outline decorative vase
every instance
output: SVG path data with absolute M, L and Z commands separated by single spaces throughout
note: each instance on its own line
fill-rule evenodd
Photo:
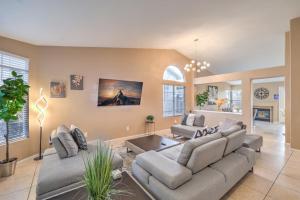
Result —
M 17 158 L 12 158 L 8 161 L 10 162 L 1 161 L 0 164 L 0 177 L 7 177 L 13 175 L 15 172 L 17 162 Z

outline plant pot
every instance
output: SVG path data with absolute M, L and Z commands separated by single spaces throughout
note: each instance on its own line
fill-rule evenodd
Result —
M 15 172 L 17 160 L 17 158 L 12 158 L 8 161 L 10 162 L 2 161 L 0 161 L 0 177 L 7 177 L 13 175 Z

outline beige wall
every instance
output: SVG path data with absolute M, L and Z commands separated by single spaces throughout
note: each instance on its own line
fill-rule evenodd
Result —
M 300 18 L 296 18 L 296 19 L 291 20 L 290 29 L 291 27 L 290 34 L 291 56 L 290 55 L 291 69 L 291 109 L 292 107 L 291 116 L 291 144 L 292 148 L 300 149 L 300 102 L 300 94 L 299 90 L 300 82 L 300 31 Z
M 283 86 L 284 88 L 284 82 L 275 82 L 271 83 L 261 83 L 253 84 L 253 91 L 258 88 L 259 88 L 263 87 L 268 89 L 269 90 L 269 94 L 268 98 L 264 99 L 259 99 L 255 98 L 254 94 L 252 94 L 253 102 L 253 106 L 272 106 L 273 108 L 273 122 L 278 122 L 279 120 L 279 100 L 275 100 L 274 97 L 275 94 L 279 94 L 279 87 Z
M 163 118 L 162 113 L 162 87 L 163 83 L 162 78 L 165 68 L 169 65 L 175 65 L 181 68 L 189 60 L 174 50 L 130 49 L 98 48 L 43 47 L 44 46 L 35 46 L 12 40 L 6 38 L 0 37 L 0 50 L 6 51 L 26 57 L 30 58 L 30 104 L 37 98 L 40 87 L 44 88 L 45 94 L 49 97 L 49 85 L 51 80 L 61 80 L 65 81 L 67 89 L 65 98 L 48 98 L 49 105 L 44 129 L 43 142 L 44 147 L 47 146 L 49 135 L 52 129 L 61 124 L 69 125 L 74 124 L 87 131 L 89 140 L 97 138 L 109 139 L 139 134 L 144 132 L 144 120 L 147 114 L 153 114 L 156 119 L 156 130 L 168 128 L 173 124 L 175 119 L 178 121 L 178 117 Z M 144 82 L 141 104 L 140 106 L 102 107 L 97 107 L 98 82 L 99 78 L 106 78 L 126 80 L 140 81 Z M 36 114 L 30 109 L 30 137 L 26 140 L 14 143 L 11 146 L 12 155 L 22 158 L 37 153 L 38 149 L 38 125 L 36 122 Z M 69 78 L 71 74 L 79 74 L 84 76 L 84 90 L 80 91 L 70 90 Z M 192 96 L 191 87 L 192 83 L 191 78 L 192 74 L 187 74 L 186 107 L 187 110 L 191 109 Z M 4 146 L 0 146 L 0 160 L 4 155 Z M 127 125 L 129 128 L 128 132 L 126 129 Z
M 232 118 L 236 119 L 241 120 L 246 124 L 249 131 L 252 126 L 252 98 L 253 90 L 252 92 L 251 82 L 253 79 L 266 78 L 283 76 L 286 77 L 287 72 L 287 68 L 283 66 L 279 67 L 276 67 L 257 70 L 250 71 L 246 72 L 238 72 L 218 75 L 208 76 L 206 77 L 194 78 L 193 84 L 199 84 L 214 83 L 230 81 L 235 80 L 242 80 L 242 107 L 243 111 L 242 114 L 236 114 L 233 118 L 232 114 L 228 114 L 220 112 L 214 112 L 214 119 L 208 119 L 210 123 L 217 124 L 221 120 L 227 118 Z M 289 100 L 290 97 L 286 95 L 286 99 Z M 288 110 L 286 110 L 286 114 L 289 114 Z M 206 111 L 200 111 L 204 113 Z M 208 114 L 210 116 L 212 115 Z

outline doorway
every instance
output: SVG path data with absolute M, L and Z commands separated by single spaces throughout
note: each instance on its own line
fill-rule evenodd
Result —
M 285 81 L 284 77 L 271 77 L 273 78 L 253 79 L 252 82 L 252 121 L 253 131 L 256 133 L 262 132 L 266 134 L 274 134 L 280 138 L 284 140 L 285 128 Z

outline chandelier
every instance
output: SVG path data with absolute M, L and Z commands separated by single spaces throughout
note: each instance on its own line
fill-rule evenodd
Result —
M 197 59 L 192 59 L 190 62 L 185 65 L 184 70 L 188 72 L 192 71 L 196 72 L 195 71 L 199 73 L 204 70 L 205 70 L 210 67 L 210 63 L 206 61 L 201 61 L 197 58 L 199 58 L 198 53 L 198 44 L 199 40 L 197 37 L 194 41 L 195 45 L 195 58 Z

